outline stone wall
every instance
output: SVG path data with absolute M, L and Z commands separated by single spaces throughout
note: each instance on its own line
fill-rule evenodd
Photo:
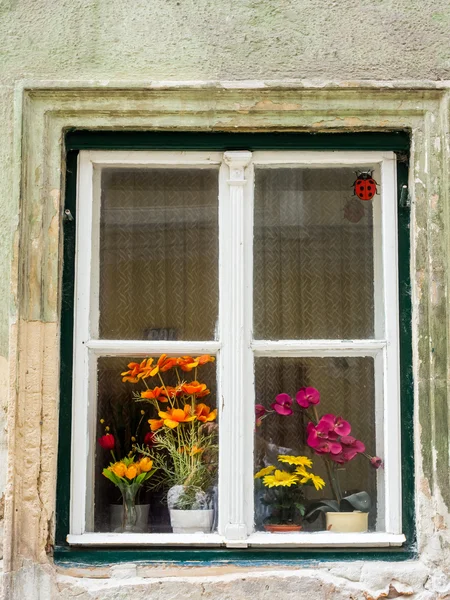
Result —
M 48 600 L 110 598 L 343 598 L 364 599 L 409 596 L 417 600 L 450 599 L 450 515 L 448 378 L 448 295 L 449 213 L 448 209 L 449 127 L 450 73 L 450 5 L 444 0 L 311 1 L 299 0 L 224 2 L 175 0 L 139 1 L 133 4 L 88 0 L 81 3 L 5 0 L 0 5 L 0 356 L 0 520 L 4 509 L 4 597 Z M 59 298 L 61 266 L 61 209 L 63 198 L 63 132 L 69 127 L 220 130 L 284 130 L 343 131 L 405 129 L 411 132 L 412 257 L 415 414 L 416 499 L 418 540 L 417 559 L 403 562 L 371 561 L 285 565 L 192 567 L 135 565 L 54 567 L 51 552 L 54 533 L 58 398 Z

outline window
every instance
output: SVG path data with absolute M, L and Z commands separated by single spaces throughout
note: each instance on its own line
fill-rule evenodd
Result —
M 244 547 L 272 546 L 289 547 L 399 546 L 405 541 L 402 532 L 397 235 L 396 158 L 394 152 L 250 151 L 203 152 L 141 151 L 81 151 L 78 172 L 70 534 L 67 541 L 75 545 L 186 545 Z M 108 452 L 96 442 L 103 435 L 113 435 L 120 449 L 117 461 L 129 450 L 125 442 L 150 432 L 147 420 L 163 420 L 152 403 L 135 402 L 133 384 L 120 378 L 130 363 L 153 357 L 152 370 L 161 354 L 176 358 L 209 355 L 216 359 L 202 366 L 201 376 L 210 389 L 205 415 L 217 414 L 210 431 L 218 432 L 217 468 L 211 474 L 206 508 L 213 514 L 205 532 L 196 524 L 191 532 L 173 533 L 164 486 L 143 485 L 139 516 L 144 525 L 120 533 L 121 495 L 101 471 L 109 463 Z M 328 531 L 321 509 L 315 521 L 302 520 L 303 530 L 274 534 L 264 527 L 279 509 L 276 489 L 264 486 L 263 468 L 271 477 L 278 471 L 292 472 L 297 484 L 303 477 L 295 465 L 277 457 L 306 456 L 306 472 L 312 472 L 327 485 L 303 485 L 302 512 L 310 512 L 322 498 L 331 498 L 330 462 L 325 454 L 341 454 L 343 444 L 360 455 L 336 467 L 343 498 L 365 491 L 371 500 L 367 533 Z M 342 445 L 334 450 L 309 443 L 307 429 L 330 413 L 350 424 L 324 437 L 317 426 L 319 440 Z M 369 172 L 378 185 L 378 194 L 366 202 L 352 196 L 356 173 Z M 354 439 L 364 440 L 365 454 L 383 459 L 383 468 L 374 469 Z M 166 387 L 180 384 L 174 368 L 164 373 Z M 320 391 L 320 405 L 305 401 L 305 393 L 317 400 L 310 388 Z M 177 451 L 191 454 L 195 447 L 179 444 Z M 181 431 L 181 426 L 164 425 L 169 431 Z M 158 405 L 167 414 L 168 402 Z M 186 416 L 194 416 L 194 405 Z

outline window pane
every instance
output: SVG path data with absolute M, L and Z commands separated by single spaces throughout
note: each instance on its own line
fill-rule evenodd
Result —
M 257 425 L 255 429 L 255 473 L 273 465 L 277 470 L 295 473 L 296 465 L 277 460 L 279 455 L 304 456 L 312 460 L 312 466 L 307 466 L 306 470 L 323 479 L 326 487 L 316 490 L 311 479 L 306 478 L 305 485 L 267 487 L 272 481 L 260 477 L 255 479 L 255 522 L 257 530 L 263 530 L 265 525 L 283 519 L 301 523 L 304 531 L 325 530 L 325 515 L 319 514 L 318 519 L 311 523 L 302 518 L 295 503 L 303 504 L 307 513 L 319 499 L 335 499 L 327 465 L 332 476 L 336 477 L 343 497 L 363 491 L 369 495 L 372 505 L 369 515 L 369 530 L 382 529 L 382 517 L 376 504 L 381 501 L 381 492 L 377 488 L 377 471 L 371 464 L 369 458 L 361 453 L 363 447 L 352 439 L 362 441 L 367 455 L 376 455 L 374 359 L 366 357 L 333 358 L 255 358 Z M 327 430 L 326 436 L 315 439 L 313 433 L 309 439 L 307 429 L 309 421 L 317 425 L 323 415 L 331 414 L 340 417 L 352 427 L 345 424 L 336 430 Z M 297 391 L 304 387 L 313 387 L 320 391 L 320 401 L 306 410 L 296 402 Z M 325 438 L 333 440 L 333 455 L 326 453 Z M 283 515 L 278 508 L 283 502 L 287 505 Z M 329 459 L 330 455 L 345 463 L 341 464 Z M 314 444 L 322 454 L 318 454 L 308 443 Z M 287 394 L 293 402 L 287 401 L 286 397 L 279 397 L 283 393 Z M 276 470 L 272 469 L 269 475 L 273 476 Z M 358 452 L 351 457 L 356 448 Z
M 218 169 L 139 169 L 109 168 L 102 171 L 101 185 L 102 189 L 100 227 L 100 317 L 99 330 L 100 338 L 122 339 L 211 340 L 215 338 L 215 329 L 218 310 Z
M 98 380 L 97 424 L 94 467 L 94 523 L 87 525 L 98 532 L 123 531 L 123 508 L 125 492 L 101 473 L 111 463 L 122 463 L 134 456 L 133 464 L 148 470 L 150 462 L 142 459 L 148 456 L 157 470 L 138 488 L 136 496 L 138 522 L 132 525 L 131 531 L 139 533 L 172 533 L 172 526 L 187 529 L 177 533 L 209 532 L 215 530 L 217 519 L 217 473 L 218 429 L 216 409 L 216 364 L 209 362 L 187 372 L 178 367 L 160 373 L 165 385 L 164 389 L 158 374 L 136 382 L 122 381 L 120 374 L 127 371 L 129 362 L 141 362 L 143 358 L 117 357 L 100 357 L 98 361 Z M 185 388 L 180 392 L 180 385 L 192 382 L 195 378 L 207 384 L 208 393 L 203 389 Z M 141 392 L 154 389 L 155 400 L 136 401 Z M 131 471 L 124 475 L 127 484 L 135 482 L 138 475 Z M 114 460 L 107 444 L 113 439 L 103 437 L 109 434 L 114 438 Z M 123 467 L 117 464 L 114 473 L 122 475 Z M 188 409 L 173 412 L 174 408 L 187 405 Z M 177 398 L 173 398 L 173 388 L 178 387 Z M 166 389 L 171 398 L 166 401 Z M 148 420 L 153 420 L 153 432 Z M 196 392 L 195 401 L 190 392 Z M 157 363 L 155 358 L 152 367 Z M 158 410 L 165 414 L 159 415 Z
M 274 169 L 258 168 L 255 177 L 254 299 L 254 333 L 256 339 L 314 339 L 325 338 L 349 339 L 374 337 L 373 203 L 380 203 L 380 197 L 376 195 L 373 201 L 361 201 L 353 195 L 352 185 L 355 180 L 355 171 L 351 168 L 280 168 Z

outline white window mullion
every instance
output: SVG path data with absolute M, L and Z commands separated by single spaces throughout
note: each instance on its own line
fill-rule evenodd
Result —
M 398 269 L 397 228 L 396 175 L 396 159 L 394 153 L 390 152 L 384 155 L 381 167 L 382 179 L 382 225 L 383 269 L 384 283 L 383 287 L 385 314 L 385 332 L 387 343 L 385 352 L 384 375 L 384 392 L 385 404 L 384 408 L 385 430 L 384 459 L 385 485 L 385 505 L 386 509 L 385 526 L 386 533 L 400 533 L 402 528 L 401 515 L 401 429 L 400 425 L 399 332 Z
M 252 353 L 250 348 L 251 330 L 251 316 L 248 312 L 249 301 L 246 297 L 250 284 L 246 270 L 248 266 L 248 245 L 253 242 L 246 233 L 251 225 L 245 223 L 249 208 L 246 204 L 251 200 L 249 192 L 252 182 L 246 181 L 246 171 L 252 156 L 249 151 L 225 152 L 220 175 L 219 211 L 220 233 L 220 333 L 222 342 L 221 359 L 221 393 L 219 477 L 219 533 L 223 534 L 231 545 L 239 545 L 239 541 L 244 542 L 248 534 L 248 499 L 244 491 L 248 486 L 248 475 L 246 467 L 249 461 L 248 446 L 253 436 L 253 382 L 249 376 L 252 371 Z
M 72 420 L 72 439 L 71 466 L 72 470 L 71 489 L 71 534 L 82 534 L 85 530 L 86 498 L 86 466 L 88 462 L 89 442 L 86 430 L 89 419 L 89 351 L 85 343 L 90 338 L 90 306 L 92 283 L 90 266 L 92 254 L 92 210 L 93 188 L 93 166 L 88 152 L 81 152 L 79 158 L 77 196 L 77 223 L 76 244 L 77 250 L 75 272 L 75 298 L 76 308 L 74 324 L 74 366 Z

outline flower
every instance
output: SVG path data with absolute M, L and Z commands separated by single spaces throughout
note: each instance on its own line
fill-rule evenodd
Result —
M 335 439 L 339 436 L 348 436 L 351 431 L 351 427 L 349 423 L 341 418 L 336 416 L 332 414 L 327 414 L 322 416 L 317 426 L 319 430 L 324 433 L 328 427 L 328 437 L 331 439 Z
M 199 398 L 210 393 L 205 383 L 200 383 L 197 381 L 192 381 L 194 382 L 183 384 L 181 387 L 182 391 L 190 395 L 197 395 Z
M 177 449 L 180 454 L 186 453 L 190 455 L 190 456 L 194 456 L 197 454 L 203 453 L 205 449 L 206 448 L 202 448 L 195 445 L 193 445 L 192 448 L 187 447 L 183 446 Z
M 191 405 L 185 405 L 183 409 L 173 408 L 169 409 L 165 412 L 161 410 L 158 414 L 163 420 L 163 424 L 168 427 L 173 429 L 177 427 L 180 423 L 189 422 L 195 420 L 196 416 L 190 416 L 191 409 Z
M 299 405 L 303 408 L 309 408 L 310 405 L 315 405 L 319 404 L 320 400 L 320 393 L 316 388 L 312 387 L 303 387 L 297 392 L 296 396 L 296 400 Z
M 113 450 L 115 446 L 115 439 L 113 435 L 109 433 L 108 433 L 98 439 L 98 441 L 101 447 L 107 450 Z
M 335 441 L 328 439 L 328 430 L 324 433 L 319 429 L 320 421 L 316 428 L 313 423 L 309 422 L 307 426 L 307 444 L 318 454 L 337 454 L 341 452 L 342 448 L 341 444 Z
M 181 386 L 174 387 L 170 386 L 165 386 L 165 390 L 163 387 L 163 390 L 162 395 L 172 398 L 179 397 L 182 393 L 182 391 Z M 161 399 L 160 399 L 160 401 L 165 401 Z
M 136 383 L 142 378 L 148 378 L 151 374 L 151 367 L 153 363 L 153 358 L 144 359 L 141 363 L 132 362 L 127 365 L 129 370 L 121 373 L 123 383 L 124 382 L 128 381 L 132 383 Z
M 163 427 L 164 423 L 164 419 L 149 419 L 148 422 L 150 425 L 151 430 L 152 432 L 156 431 L 162 427 Z
M 204 423 L 215 420 L 217 416 L 217 409 L 212 410 L 208 406 L 200 402 L 195 409 L 195 413 L 198 420 Z
M 380 457 L 376 456 L 370 458 L 370 462 L 371 466 L 377 469 L 382 466 L 382 460 Z
M 141 392 L 140 397 L 143 399 L 155 399 L 159 400 L 163 402 L 167 402 L 168 401 L 167 397 L 163 397 L 167 395 L 166 394 L 165 391 L 163 387 L 156 387 L 153 389 L 149 389 Z M 162 398 L 160 397 L 163 396 Z
M 201 366 L 209 362 L 213 362 L 215 361 L 215 357 L 207 354 L 195 358 L 195 361 Z
M 266 412 L 266 408 L 262 405 L 260 404 L 256 404 L 255 407 L 255 413 L 256 419 L 259 419 L 265 415 L 267 411 Z
M 160 372 L 164 372 L 169 370 L 177 364 L 177 358 L 171 357 L 167 357 L 167 354 L 162 354 L 158 360 L 155 368 L 149 373 L 152 377 Z
M 139 462 L 139 467 L 142 472 L 147 472 L 151 470 L 153 465 L 153 461 L 149 458 L 147 457 L 143 457 Z
M 316 490 L 321 490 L 324 486 L 325 488 L 325 482 L 321 477 L 316 475 L 312 473 L 301 473 L 297 470 L 296 472 L 300 475 L 302 476 L 302 478 L 299 483 L 303 484 L 307 483 L 310 481 L 312 482 Z
M 114 474 L 120 477 L 124 477 L 126 473 L 127 468 L 125 464 L 122 462 L 117 462 L 109 468 Z
M 265 477 L 263 476 L 268 475 L 272 473 L 275 469 L 275 467 L 271 465 L 266 467 L 265 467 L 256 473 L 254 476 L 255 479 Z
M 291 407 L 293 400 L 287 393 L 283 393 L 276 396 L 275 401 L 271 406 L 278 414 L 285 416 L 291 415 L 293 412 Z
M 312 461 L 308 458 L 304 456 L 281 455 L 278 455 L 278 461 L 292 465 L 298 465 L 304 467 L 312 467 Z
M 138 474 L 138 470 L 136 465 L 135 464 L 131 464 L 126 470 L 125 476 L 130 480 L 135 478 Z
M 267 475 L 263 478 L 263 482 L 265 486 L 270 488 L 282 486 L 283 487 L 289 487 L 298 483 L 298 476 L 294 473 L 286 472 L 288 471 L 275 470 L 275 473 L 272 475 Z
M 335 455 L 330 457 L 333 461 L 338 463 L 343 464 L 350 461 L 359 453 L 363 453 L 365 450 L 365 445 L 361 441 L 357 440 L 352 436 L 343 436 L 339 439 L 342 446 L 342 451 Z
M 144 439 L 143 444 L 147 446 L 152 447 L 155 443 L 155 436 L 153 433 L 149 432 L 145 435 Z
M 195 368 L 199 365 L 198 361 L 189 356 L 182 356 L 177 359 L 177 366 L 179 366 L 183 371 L 188 372 L 193 371 L 191 370 Z

